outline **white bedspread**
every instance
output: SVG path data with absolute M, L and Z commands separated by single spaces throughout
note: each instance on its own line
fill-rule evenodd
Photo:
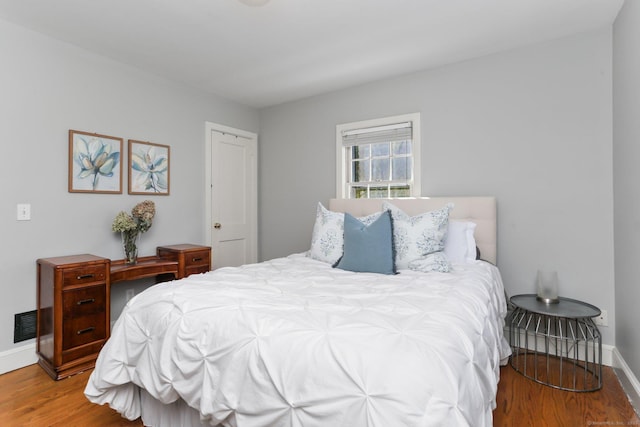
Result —
M 502 333 L 507 306 L 498 269 L 484 262 L 456 266 L 452 273 L 422 273 L 405 270 L 394 276 L 346 272 L 298 254 L 263 263 L 219 270 L 153 286 L 130 301 L 119 318 L 87 384 L 85 394 L 93 403 L 107 403 L 131 420 L 140 416 L 140 387 L 165 404 L 181 399 L 200 413 L 200 418 L 211 425 L 240 426 L 334 426 L 491 426 L 501 359 L 509 354 Z

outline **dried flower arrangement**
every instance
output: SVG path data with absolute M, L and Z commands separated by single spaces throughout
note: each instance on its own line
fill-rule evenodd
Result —
M 120 211 L 116 216 L 112 224 L 112 231 L 121 233 L 124 252 L 125 252 L 125 262 L 128 264 L 135 264 L 137 261 L 137 242 L 139 235 L 146 232 L 151 228 L 153 219 L 155 215 L 155 205 L 153 201 L 146 200 L 135 205 L 130 214 L 124 211 Z

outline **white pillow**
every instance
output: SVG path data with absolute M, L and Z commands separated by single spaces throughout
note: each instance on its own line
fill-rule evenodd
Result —
M 450 220 L 447 233 L 444 243 L 444 252 L 450 262 L 464 263 L 473 262 L 476 258 L 476 244 L 474 234 L 476 227 L 476 223 L 465 221 Z
M 327 210 L 321 203 L 318 203 L 316 217 L 313 229 L 309 256 L 314 259 L 334 265 L 343 256 L 344 238 L 344 213 Z M 357 219 L 366 226 L 374 222 L 384 212 L 379 212 Z
M 394 205 L 388 202 L 383 202 L 383 210 L 390 210 L 393 219 L 394 237 L 394 246 L 396 253 L 396 269 L 413 269 L 423 271 L 440 271 L 445 272 L 449 271 L 449 264 L 444 257 L 438 256 L 438 263 L 420 263 L 420 260 L 426 259 L 429 254 L 442 252 L 444 248 L 444 240 L 448 227 L 449 212 L 453 208 L 453 204 L 448 204 L 443 208 L 411 217 Z M 426 265 L 429 267 L 418 267 L 418 265 Z M 446 263 L 440 262 L 443 257 Z M 432 266 L 437 266 L 436 270 Z

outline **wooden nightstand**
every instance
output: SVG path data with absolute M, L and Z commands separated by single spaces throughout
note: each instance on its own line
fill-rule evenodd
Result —
M 59 379 L 81 372 L 94 366 L 97 355 L 109 336 L 110 300 L 109 272 L 110 259 L 85 254 L 81 255 L 39 259 L 37 263 L 38 284 L 37 289 L 37 305 L 38 313 L 36 345 L 39 363 L 52 378 Z
M 211 270 L 211 248 L 207 246 L 203 246 L 188 244 L 177 244 L 179 245 L 162 246 L 157 248 L 157 257 L 178 262 L 178 272 L 176 278 L 179 279 L 186 277 L 192 274 L 196 274 L 206 272 Z

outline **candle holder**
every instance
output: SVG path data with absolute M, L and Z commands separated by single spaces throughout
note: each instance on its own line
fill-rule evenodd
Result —
M 554 304 L 559 302 L 558 289 L 558 275 L 556 271 L 546 271 L 538 270 L 536 283 L 537 289 L 537 300 L 545 303 L 546 304 Z

